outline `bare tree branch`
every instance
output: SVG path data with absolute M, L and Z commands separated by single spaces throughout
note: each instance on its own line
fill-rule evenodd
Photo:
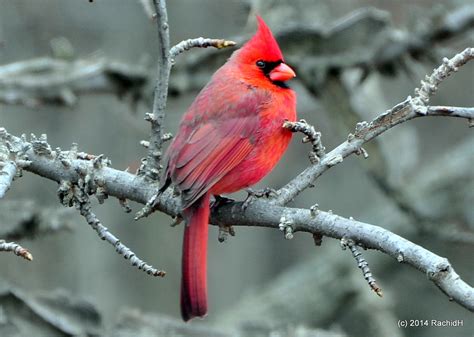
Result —
M 370 288 L 380 297 L 384 296 L 382 290 L 377 283 L 374 277 L 373 277 L 370 269 L 368 263 L 362 255 L 362 254 L 352 240 L 344 238 L 342 238 L 340 242 L 343 249 L 349 248 L 352 254 L 363 274 L 364 278 L 367 282 Z
M 20 256 L 29 261 L 33 261 L 33 257 L 32 255 L 29 251 L 18 244 L 14 242 L 5 242 L 5 240 L 0 240 L 0 251 L 2 251 L 13 252 L 15 255 Z
M 431 111 L 424 105 L 428 101 L 420 99 L 418 95 L 415 99 L 409 98 L 375 119 L 370 123 L 359 123 L 356 129 L 355 135 L 322 158 L 321 162 L 309 168 L 311 174 L 301 176 L 302 184 L 294 180 L 288 185 L 290 189 L 282 189 L 278 198 L 272 202 L 257 200 L 249 205 L 244 212 L 241 203 L 224 204 L 212 210 L 211 224 L 222 226 L 232 225 L 257 226 L 278 228 L 284 216 L 291 229 L 291 234 L 298 231 L 304 231 L 319 235 L 323 235 L 339 239 L 347 238 L 364 247 L 376 249 L 393 257 L 398 261 L 408 263 L 426 274 L 441 290 L 458 303 L 468 309 L 474 312 L 474 290 L 458 276 L 448 261 L 421 247 L 384 229 L 321 211 L 313 212 L 309 210 L 278 206 L 292 200 L 288 196 L 299 194 L 298 188 L 302 186 L 302 190 L 315 178 L 350 154 L 358 151 L 363 143 L 377 136 L 394 126 L 419 116 L 429 116 Z M 25 169 L 58 182 L 67 181 L 77 185 L 81 178 L 80 172 L 92 171 L 95 178 L 89 180 L 91 191 L 98 189 L 94 185 L 99 181 L 102 188 L 109 194 L 123 200 L 129 199 L 145 204 L 155 196 L 157 209 L 176 217 L 180 211 L 180 200 L 167 191 L 157 198 L 155 188 L 142 178 L 101 165 L 95 165 L 93 160 L 82 160 L 70 156 L 67 165 L 60 159 L 66 156 L 61 152 L 52 151 L 44 139 L 36 140 L 31 143 L 8 134 L 5 129 L 0 129 L 0 137 L 5 142 L 9 142 L 15 149 L 24 149 L 20 157 L 25 157 L 31 162 Z M 424 97 L 429 97 L 436 90 L 441 78 L 445 78 L 458 67 L 474 57 L 474 48 L 470 48 L 457 55 L 451 60 L 445 61 L 422 86 L 418 93 Z
M 74 193 L 75 202 L 81 214 L 85 218 L 88 223 L 97 233 L 101 239 L 106 241 L 113 246 L 118 254 L 123 256 L 127 260 L 129 260 L 131 265 L 136 267 L 141 270 L 150 275 L 163 277 L 167 274 L 163 271 L 157 269 L 143 261 L 129 248 L 126 246 L 102 224 L 95 214 L 92 212 L 89 198 L 87 194 L 80 189 L 76 188 L 73 193 Z
M 447 260 L 391 232 L 380 227 L 342 217 L 326 212 L 319 211 L 314 218 L 309 210 L 272 205 L 270 207 L 267 201 L 257 200 L 248 207 L 243 215 L 239 209 L 242 203 L 236 203 L 232 205 L 224 205 L 213 211 L 212 224 L 219 225 L 230 223 L 234 226 L 255 226 L 276 228 L 282 214 L 287 214 L 288 218 L 292 220 L 293 232 L 302 231 L 313 233 L 320 233 L 326 236 L 340 239 L 344 237 L 349 238 L 366 248 L 379 250 L 391 256 L 401 263 L 407 263 L 425 274 L 450 298 L 469 310 L 474 312 L 474 289 L 464 282 L 454 270 Z
M 169 78 L 172 64 L 169 49 L 170 49 L 169 30 L 166 5 L 166 0 L 153 0 L 156 12 L 156 20 L 158 32 L 159 53 L 158 54 L 158 72 L 154 94 L 153 106 L 153 110 L 151 114 L 147 114 L 146 118 L 151 124 L 151 132 L 148 153 L 144 170 L 145 176 L 153 181 L 158 180 L 160 173 L 160 163 L 162 155 L 163 135 L 164 134 L 163 127 L 168 91 Z
M 176 57 L 180 54 L 192 48 L 204 48 L 213 47 L 219 49 L 235 46 L 236 43 L 233 41 L 221 39 L 215 39 L 199 37 L 199 38 L 190 39 L 182 41 L 170 49 L 170 56 L 173 61 Z
M 299 122 L 290 122 L 288 121 L 284 122 L 283 127 L 293 132 L 302 132 L 305 136 L 302 141 L 304 143 L 311 142 L 312 146 L 312 150 L 309 155 L 309 159 L 313 164 L 318 162 L 325 154 L 325 148 L 322 143 L 321 138 L 321 133 L 315 130 L 314 126 L 310 125 L 304 120 L 300 120 Z
M 352 240 L 365 248 L 376 249 L 394 258 L 401 263 L 406 263 L 425 273 L 440 289 L 452 299 L 469 310 L 474 311 L 474 289 L 465 283 L 454 270 L 447 260 L 389 231 L 382 228 L 342 217 L 323 211 L 313 212 L 309 210 L 289 207 L 282 207 L 264 200 L 256 200 L 243 211 L 241 201 L 222 205 L 212 210 L 211 223 L 218 226 L 226 226 L 230 224 L 237 226 L 254 226 L 274 228 L 278 228 L 283 215 L 291 221 L 292 232 L 302 231 L 340 239 L 344 237 Z M 107 167 L 95 168 L 91 160 L 71 159 L 67 168 L 58 159 L 59 155 L 53 150 L 49 155 L 43 151 L 35 152 L 33 145 L 9 134 L 4 129 L 0 129 L 0 137 L 14 144 L 19 142 L 25 150 L 25 154 L 32 163 L 24 169 L 39 175 L 59 182 L 66 179 L 76 185 L 81 178 L 78 172 L 93 170 L 95 175 L 109 195 L 122 199 L 129 199 L 144 204 L 152 197 L 156 195 L 156 189 L 148 183 L 146 179 Z M 180 211 L 180 199 L 172 196 L 172 191 L 166 190 L 156 201 L 157 209 L 172 216 L 177 216 Z
M 283 206 L 308 187 L 325 171 L 341 162 L 352 153 L 363 153 L 362 145 L 396 125 L 420 116 L 441 115 L 454 115 L 471 120 L 473 111 L 468 107 L 461 112 L 457 109 L 429 109 L 429 100 L 444 79 L 474 57 L 474 48 L 469 48 L 451 59 L 444 59 L 442 65 L 423 81 L 414 98 L 409 97 L 369 123 L 365 122 L 358 123 L 354 134 L 349 135 L 347 140 L 326 155 L 322 154 L 321 160 L 304 171 L 280 190 L 278 197 L 272 200 L 254 200 L 244 211 L 241 202 L 224 203 L 213 208 L 211 214 L 211 223 L 220 227 L 232 226 L 258 226 L 283 230 L 288 240 L 298 231 L 311 233 L 316 237 L 323 235 L 334 238 L 347 240 L 365 248 L 378 250 L 392 257 L 401 263 L 407 263 L 422 272 L 450 298 L 469 310 L 474 312 L 474 289 L 462 280 L 447 260 L 383 228 L 325 212 Z M 90 209 L 89 195 L 95 195 L 101 203 L 108 194 L 114 196 L 123 202 L 128 199 L 147 205 L 153 199 L 157 209 L 175 217 L 179 216 L 181 209 L 179 199 L 168 190 L 160 196 L 156 196 L 156 186 L 148 182 L 157 180 L 160 172 L 160 163 L 163 139 L 163 123 L 171 64 L 168 26 L 165 0 L 154 0 L 160 46 L 158 75 L 152 114 L 146 115 L 152 126 L 144 177 L 116 170 L 101 164 L 101 156 L 89 158 L 80 156 L 76 151 L 53 150 L 44 137 L 37 139 L 33 137 L 31 141 L 8 134 L 5 129 L 0 128 L 0 139 L 13 145 L 19 160 L 27 159 L 28 163 L 20 166 L 26 170 L 58 182 L 63 203 L 75 204 L 91 226 L 98 232 L 100 237 L 117 246 L 122 253 L 131 254 L 127 248 L 103 226 Z M 347 30 L 347 22 L 339 27 Z
M 461 107 L 441 106 L 429 106 L 427 112 L 427 114 L 435 116 L 457 117 L 466 118 L 468 119 L 471 124 L 470 125 L 472 128 L 472 119 L 474 115 L 474 108 Z
M 409 97 L 386 112 L 378 116 L 369 123 L 365 122 L 358 123 L 354 135 L 350 134 L 347 140 L 325 155 L 320 162 L 313 165 L 307 168 L 279 190 L 279 196 L 274 199 L 274 203 L 282 205 L 287 203 L 293 199 L 304 190 L 313 184 L 315 180 L 331 167 L 336 165 L 351 154 L 359 152 L 363 144 L 373 139 L 393 127 L 399 124 L 424 115 L 430 116 L 449 115 L 449 111 L 442 112 L 438 111 L 430 112 L 426 105 L 429 101 L 430 96 L 434 94 L 442 80 L 446 78 L 458 69 L 458 68 L 474 58 L 474 48 L 468 48 L 456 55 L 451 59 L 444 58 L 442 65 L 435 69 L 431 75 L 427 76 L 426 80 L 421 82 L 421 88 L 415 89 L 416 95 L 414 98 Z M 469 119 L 473 119 L 473 110 L 464 112 L 462 116 L 456 116 Z
M 0 66 L 0 103 L 11 104 L 22 104 L 28 106 L 35 106 L 47 103 L 54 103 L 69 106 L 76 103 L 78 94 L 86 92 L 94 93 L 101 92 L 111 92 L 121 96 L 130 91 L 133 100 L 137 100 L 141 97 L 143 88 L 149 79 L 147 69 L 139 65 L 131 65 L 99 58 L 82 59 L 71 61 L 48 58 L 38 58 L 33 60 L 22 61 Z

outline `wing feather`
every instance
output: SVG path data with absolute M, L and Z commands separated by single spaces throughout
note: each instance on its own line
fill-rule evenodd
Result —
M 260 111 L 264 105 L 267 97 L 265 93 L 250 91 L 245 95 L 238 97 L 237 101 L 224 107 L 220 105 L 210 107 L 211 110 L 199 115 L 194 119 L 185 117 L 180 128 L 179 136 L 171 146 L 166 174 L 181 192 L 184 209 L 192 204 L 238 164 L 252 151 L 260 119 Z M 191 112 L 196 107 L 191 106 Z

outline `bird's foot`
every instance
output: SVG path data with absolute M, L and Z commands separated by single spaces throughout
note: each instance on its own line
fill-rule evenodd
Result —
M 245 211 L 252 202 L 259 198 L 266 197 L 264 198 L 269 198 L 273 196 L 277 196 L 278 192 L 274 189 L 266 187 L 267 188 L 265 188 L 261 190 L 254 190 L 250 188 L 248 188 L 245 190 L 248 194 L 242 205 L 242 210 L 244 210 Z
M 234 200 L 229 198 L 218 195 L 216 195 L 215 194 L 214 199 L 211 203 L 210 208 L 216 208 L 226 204 L 234 202 Z
M 172 224 L 171 222 L 170 227 L 175 227 L 179 225 L 183 220 L 183 218 L 181 214 L 179 214 L 175 216 L 172 219 Z
M 231 236 L 235 236 L 235 231 L 232 225 L 221 225 L 220 227 L 219 225 L 218 240 L 220 243 L 225 242 L 228 238 L 229 234 Z
M 223 242 L 227 240 L 228 236 L 235 236 L 235 232 L 233 227 L 230 225 L 219 225 L 218 240 L 219 242 Z M 215 195 L 214 200 L 211 204 L 211 209 L 227 204 L 235 202 L 233 201 L 235 200 L 229 198 L 223 197 L 219 195 Z

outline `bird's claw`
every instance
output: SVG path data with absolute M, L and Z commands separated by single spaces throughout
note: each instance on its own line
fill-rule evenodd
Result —
M 179 214 L 175 216 L 172 219 L 172 224 L 171 222 L 170 227 L 175 227 L 179 225 L 183 220 L 183 218 L 181 214 Z
M 234 200 L 229 198 L 223 197 L 219 195 L 215 195 L 214 198 L 214 199 L 211 203 L 210 208 L 216 208 L 226 204 L 234 202 Z
M 235 236 L 235 231 L 232 225 L 222 225 L 220 227 L 219 225 L 218 239 L 219 243 L 220 241 L 221 243 L 226 241 L 229 235 L 231 236 Z
M 256 190 L 256 191 L 250 188 L 245 189 L 245 190 L 248 194 L 242 205 L 242 210 L 246 210 L 251 203 L 255 200 L 262 197 L 269 198 L 273 196 L 277 196 L 278 192 L 274 189 L 266 187 L 267 188 L 265 188 L 261 190 Z

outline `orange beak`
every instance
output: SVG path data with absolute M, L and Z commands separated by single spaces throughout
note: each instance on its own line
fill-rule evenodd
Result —
M 283 82 L 284 82 L 293 78 L 297 76 L 296 75 L 295 73 L 289 66 L 284 63 L 280 63 L 279 65 L 272 70 L 269 74 L 269 76 L 272 81 Z

